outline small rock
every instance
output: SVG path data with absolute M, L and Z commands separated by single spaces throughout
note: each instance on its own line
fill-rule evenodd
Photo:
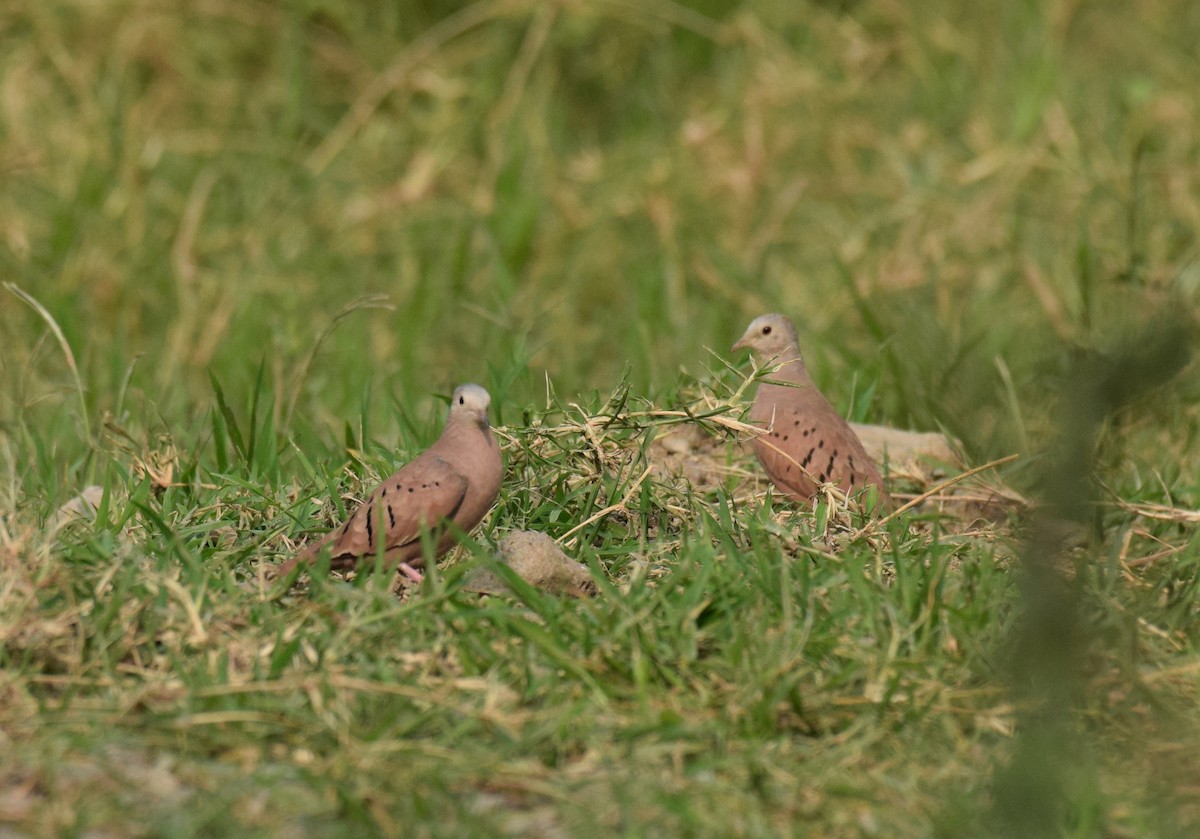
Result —
M 859 437 L 869 455 L 880 464 L 885 458 L 894 461 L 931 460 L 955 467 L 963 465 L 956 451 L 956 444 L 944 435 L 936 432 L 917 432 L 877 425 L 851 423 L 851 427 Z
M 554 594 L 564 594 L 576 597 L 595 596 L 597 588 L 587 567 L 566 555 L 548 535 L 535 531 L 513 531 L 500 540 L 497 561 L 503 563 L 531 585 Z M 488 594 L 508 594 L 508 587 L 489 569 L 479 569 L 464 586 L 465 590 Z
M 102 486 L 90 485 L 82 490 L 79 494 L 60 506 L 49 522 L 51 529 L 60 527 L 73 518 L 80 518 L 89 519 L 93 517 L 102 500 L 104 492 Z

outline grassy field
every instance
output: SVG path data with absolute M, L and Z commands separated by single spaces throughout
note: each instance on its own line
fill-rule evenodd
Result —
M 1193 837 L 1200 828 L 1200 378 L 1189 361 L 1200 268 L 1200 3 L 1014 2 L 490 0 L 462 3 L 9 0 L 0 6 L 0 658 L 0 836 L 465 836 Z M 982 521 L 937 498 L 879 525 L 823 505 L 815 513 L 774 498 L 722 419 L 738 417 L 746 363 L 726 351 L 752 316 L 773 309 L 796 316 L 810 369 L 837 406 L 856 419 L 953 435 L 971 467 L 1019 454 L 967 483 L 1009 487 L 1043 503 Z M 508 463 L 501 499 L 472 542 L 402 597 L 385 575 L 323 576 L 282 592 L 264 572 L 343 515 L 377 480 L 437 437 L 450 389 L 466 380 L 489 388 Z M 463 581 L 510 529 L 543 530 L 590 567 L 601 593 L 578 601 L 523 588 L 511 598 L 472 595 Z M 677 408 L 692 409 L 716 480 L 695 485 L 648 468 Z M 928 476 L 894 468 L 892 487 L 901 500 L 933 488 Z M 90 487 L 100 501 L 94 515 L 70 516 L 64 506 Z

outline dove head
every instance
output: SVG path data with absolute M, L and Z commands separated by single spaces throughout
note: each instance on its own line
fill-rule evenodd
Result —
M 741 338 L 733 346 L 731 350 L 748 349 L 762 360 L 784 357 L 784 361 L 790 358 L 799 358 L 796 330 L 792 322 L 782 314 L 772 313 L 757 317 L 750 324 Z
M 490 404 L 490 394 L 482 387 L 476 384 L 466 383 L 456 388 L 452 396 L 448 421 L 452 422 L 458 420 L 471 421 L 485 428 L 489 427 L 488 411 Z

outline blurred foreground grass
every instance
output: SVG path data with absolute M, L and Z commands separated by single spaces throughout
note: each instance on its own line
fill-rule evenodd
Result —
M 587 417 L 724 395 L 734 378 L 718 360 L 751 316 L 776 308 L 799 318 L 810 366 L 833 400 L 856 418 L 953 433 L 974 461 L 1021 451 L 1005 479 L 1030 489 L 1078 371 L 1120 363 L 1139 336 L 1186 321 L 1200 284 L 1200 98 L 1196 86 L 1200 7 L 1189 2 L 960 4 L 948 2 L 508 2 L 377 4 L 13 0 L 0 8 L 0 280 L 26 293 L 0 295 L 0 828 L 35 835 L 489 835 L 704 834 L 1192 836 L 1200 823 L 1197 629 L 1198 383 L 1192 370 L 1100 420 L 1081 457 L 1100 466 L 1090 547 L 1069 557 L 1073 672 L 1063 695 L 1021 686 L 1021 594 L 1013 530 L 912 514 L 830 551 L 821 519 L 750 498 L 736 480 L 695 491 L 655 476 L 577 538 L 574 548 L 605 584 L 596 602 L 481 600 L 460 590 L 465 562 L 443 569 L 417 596 L 400 603 L 382 579 L 314 580 L 311 591 L 272 601 L 259 572 L 438 433 L 442 394 L 463 380 L 487 385 L 508 435 L 509 479 L 476 553 L 507 528 L 536 527 L 558 537 L 629 492 L 660 425 L 645 420 L 605 424 L 599 441 L 581 432 Z M 55 511 L 90 485 L 105 488 L 95 521 L 64 521 Z M 1065 703 L 1042 740 L 1023 739 L 1052 700 Z

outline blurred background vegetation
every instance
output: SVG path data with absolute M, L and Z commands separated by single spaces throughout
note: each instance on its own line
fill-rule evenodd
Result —
M 249 391 L 264 360 L 274 389 L 309 423 L 337 423 L 369 384 L 408 402 L 477 379 L 507 398 L 536 402 L 548 376 L 562 393 L 611 390 L 627 372 L 638 393 L 669 388 L 681 372 L 701 376 L 753 315 L 777 308 L 799 319 L 811 367 L 841 406 L 868 388 L 874 404 L 855 404 L 855 414 L 922 429 L 944 426 L 987 454 L 1013 448 L 1057 388 L 1072 352 L 1106 348 L 1132 321 L 1163 307 L 1191 306 L 1199 282 L 1200 176 L 1195 54 L 1200 12 L 1192 2 L 1016 2 L 979 8 L 946 2 L 673 2 L 283 3 L 14 2 L 0 12 L 0 273 L 46 305 L 77 354 L 92 414 L 111 411 L 128 375 L 127 407 L 143 422 L 192 417 L 211 403 L 210 370 L 236 395 Z M 6 295 L 0 314 L 5 341 L 2 421 L 60 422 L 65 368 L 36 314 Z M 324 346 L 297 394 L 291 392 L 317 336 L 351 300 L 382 293 L 395 308 L 354 313 Z

